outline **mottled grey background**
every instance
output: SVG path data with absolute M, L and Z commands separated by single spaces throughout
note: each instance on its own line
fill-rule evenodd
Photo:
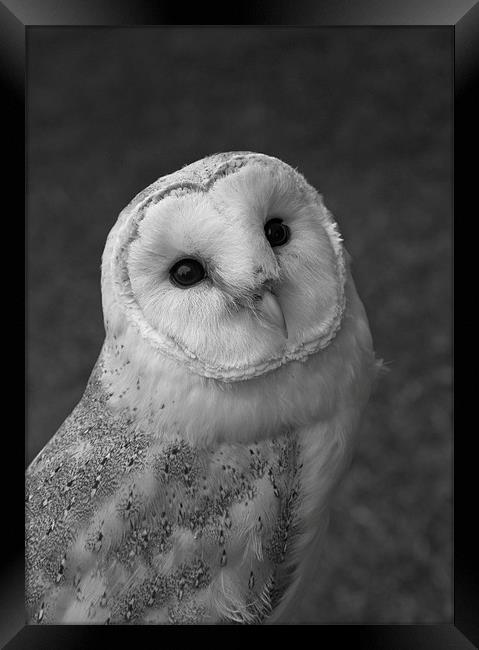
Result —
M 103 340 L 100 294 L 100 258 L 106 237 L 120 210 L 138 191 L 158 177 L 215 151 L 248 149 L 274 155 L 297 167 L 322 193 L 338 221 L 354 263 L 355 280 L 368 311 L 378 355 L 386 360 L 390 371 L 379 383 L 364 419 L 356 458 L 335 499 L 329 536 L 320 571 L 311 581 L 311 593 L 297 611 L 296 621 L 341 623 L 450 622 L 452 617 L 451 406 L 451 32 L 447 29 L 388 28 L 362 29 L 241 28 L 177 29 L 33 29 L 28 30 L 28 408 L 27 459 L 32 459 L 78 401 Z

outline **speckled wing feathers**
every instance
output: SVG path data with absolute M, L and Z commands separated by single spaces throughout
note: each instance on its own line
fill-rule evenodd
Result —
M 26 542 L 27 606 L 32 623 L 189 623 L 258 622 L 266 616 L 282 592 L 281 567 L 295 531 L 294 513 L 299 490 L 297 479 L 298 448 L 293 434 L 286 433 L 274 439 L 249 445 L 221 444 L 213 449 L 192 447 L 178 436 L 166 438 L 159 432 L 139 430 L 129 409 L 117 413 L 110 410 L 99 376 L 102 372 L 101 356 L 79 405 L 26 472 Z

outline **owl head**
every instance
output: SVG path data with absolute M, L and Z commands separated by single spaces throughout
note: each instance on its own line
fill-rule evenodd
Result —
M 278 159 L 263 154 L 236 152 L 208 157 L 158 180 L 137 196 L 121 214 L 109 236 L 103 259 L 103 298 L 107 330 L 110 321 L 120 328 L 131 327 L 158 352 L 179 362 L 198 375 L 228 382 L 237 381 L 264 374 L 293 360 L 301 360 L 327 346 L 339 328 L 344 308 L 345 261 L 340 237 L 332 217 L 323 204 L 321 197 L 296 170 Z

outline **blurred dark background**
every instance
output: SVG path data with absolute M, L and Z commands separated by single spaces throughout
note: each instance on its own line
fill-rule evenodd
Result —
M 368 312 L 378 356 L 386 361 L 390 372 L 381 379 L 364 418 L 356 457 L 336 496 L 321 568 L 296 616 L 296 622 L 365 623 L 432 623 L 452 621 L 451 390 L 451 136 L 452 32 L 446 28 L 204 28 L 84 29 L 31 27 L 28 31 L 28 400 L 27 461 L 34 457 L 79 400 L 103 340 L 100 288 L 100 259 L 106 237 L 121 210 L 136 193 L 158 177 L 210 153 L 227 150 L 252 150 L 274 155 L 297 167 L 320 192 L 336 217 L 354 263 L 356 282 Z

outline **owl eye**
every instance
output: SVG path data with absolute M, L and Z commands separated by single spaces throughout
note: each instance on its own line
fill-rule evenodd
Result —
M 290 230 L 288 226 L 282 222 L 281 218 L 271 218 L 265 225 L 264 229 L 266 237 L 272 247 L 282 246 L 288 242 L 290 238 Z
M 176 285 L 182 288 L 190 287 L 198 283 L 203 280 L 206 274 L 203 266 L 198 260 L 191 258 L 186 258 L 178 261 L 172 266 L 169 272 L 171 281 Z

